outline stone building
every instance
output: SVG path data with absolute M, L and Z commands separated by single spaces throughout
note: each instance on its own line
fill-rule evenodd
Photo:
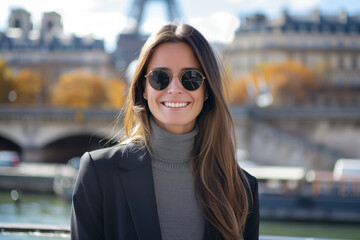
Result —
M 26 11 L 22 9 L 15 9 L 17 10 L 13 10 L 8 22 L 9 30 L 13 29 L 13 30 L 17 31 L 14 29 L 22 30 L 20 31 L 18 36 L 24 37 L 26 37 L 33 28 L 33 26 L 30 19 L 31 15 Z
M 31 68 L 40 72 L 46 83 L 49 88 L 56 82 L 61 74 L 72 71 L 75 69 L 81 69 L 94 72 L 104 77 L 113 77 L 116 73 L 111 63 L 111 57 L 104 49 L 104 41 L 91 37 L 93 36 L 79 37 L 74 35 L 64 34 L 61 16 L 55 12 L 47 12 L 43 14 L 40 29 L 34 29 L 31 21 L 30 14 L 25 10 L 21 9 L 17 9 L 12 11 L 9 21 L 8 28 L 4 33 L 0 33 L 0 58 L 4 59 L 11 68 L 16 72 L 24 68 Z
M 345 12 L 339 12 L 339 14 L 333 16 L 320 14 L 316 9 L 312 13 L 307 16 L 293 16 L 284 10 L 279 18 L 275 19 L 269 19 L 265 16 L 261 14 L 256 14 L 241 21 L 241 25 L 237 31 L 235 39 L 223 49 L 223 60 L 230 71 L 233 78 L 238 78 L 247 74 L 259 64 L 263 62 L 278 63 L 289 60 L 301 62 L 310 69 L 322 69 L 323 73 L 321 77 L 322 84 L 326 91 L 323 91 L 321 95 L 322 101 L 328 105 L 336 92 L 338 99 L 335 101 L 354 104 L 360 104 L 359 90 L 360 88 L 360 15 L 356 16 L 350 16 Z

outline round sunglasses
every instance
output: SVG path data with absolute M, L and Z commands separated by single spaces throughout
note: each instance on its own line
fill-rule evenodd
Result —
M 182 84 L 185 89 L 190 91 L 194 91 L 200 88 L 205 78 L 201 72 L 195 69 L 189 69 L 191 70 L 186 70 L 182 72 L 180 76 L 178 76 Z M 164 90 L 170 83 L 173 77 L 176 77 L 176 75 L 172 75 L 167 72 L 167 71 L 159 69 L 156 69 L 152 70 L 144 77 L 148 79 L 150 85 L 156 90 Z

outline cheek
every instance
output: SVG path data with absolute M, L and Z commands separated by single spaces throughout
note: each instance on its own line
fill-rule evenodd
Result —
M 150 100 L 148 99 L 152 97 L 153 95 L 154 97 L 153 89 L 146 80 L 145 84 L 144 91 L 143 95 L 146 100 Z
M 204 83 L 203 86 L 201 88 L 199 92 L 197 92 L 197 96 L 196 96 L 199 102 L 204 102 L 205 98 L 206 94 L 207 96 L 206 88 L 204 87 Z
M 201 111 L 202 107 L 203 109 L 204 101 L 204 96 L 205 96 L 203 91 L 200 92 L 195 95 L 195 94 L 192 96 L 194 100 L 195 105 L 194 106 L 197 110 L 195 111 Z
M 147 83 L 144 90 L 144 97 L 147 101 L 149 106 L 157 100 L 161 94 L 161 92 L 154 89 Z

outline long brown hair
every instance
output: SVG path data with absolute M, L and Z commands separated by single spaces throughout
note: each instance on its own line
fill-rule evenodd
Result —
M 124 126 L 126 141 L 144 141 L 146 146 L 149 146 L 150 138 L 150 131 L 149 118 L 151 113 L 143 96 L 145 82 L 146 68 L 156 47 L 165 42 L 183 42 L 188 44 L 193 50 L 201 66 L 206 79 L 206 87 L 208 98 L 204 103 L 203 109 L 197 118 L 197 123 L 199 131 L 196 137 L 193 153 L 193 157 L 190 162 L 192 171 L 194 176 L 196 196 L 202 208 L 203 213 L 209 223 L 217 229 L 224 239 L 242 239 L 242 235 L 248 210 L 248 203 L 245 185 L 247 181 L 242 170 L 238 167 L 235 156 L 236 142 L 233 122 L 224 98 L 224 80 L 223 71 L 219 60 L 206 39 L 194 28 L 186 24 L 178 25 L 170 24 L 162 27 L 159 31 L 152 34 L 142 48 L 130 88 L 125 107 Z

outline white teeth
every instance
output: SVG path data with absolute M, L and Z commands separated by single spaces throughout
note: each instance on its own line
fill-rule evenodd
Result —
M 175 108 L 184 107 L 188 104 L 186 103 L 179 103 L 165 102 L 164 104 L 165 106 Z

